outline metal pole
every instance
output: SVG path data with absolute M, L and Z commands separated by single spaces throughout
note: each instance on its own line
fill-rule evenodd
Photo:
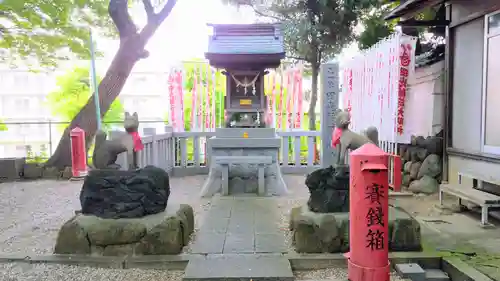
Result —
M 49 118 L 49 146 L 50 156 L 52 156 L 53 152 L 53 148 L 52 131 L 52 122 Z
M 97 129 L 100 130 L 101 126 L 100 105 L 98 87 L 96 74 L 95 57 L 94 40 L 93 42 L 92 30 L 90 30 L 90 43 L 91 63 L 91 67 L 90 72 L 91 70 L 92 87 L 93 85 L 92 90 L 94 95 L 94 99 L 96 111 L 96 117 Z

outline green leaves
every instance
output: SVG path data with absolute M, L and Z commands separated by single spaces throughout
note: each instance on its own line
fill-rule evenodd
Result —
M 47 97 L 47 105 L 50 109 L 52 114 L 66 122 L 70 122 L 87 102 L 92 93 L 90 87 L 91 83 L 89 68 L 78 67 L 57 78 L 57 89 L 49 94 Z M 115 100 L 106 114 L 103 119 L 103 126 L 105 129 L 109 129 L 110 125 L 105 122 L 114 122 L 123 120 L 124 109 L 119 100 Z
M 269 1 L 264 5 L 262 1 L 250 0 L 245 1 L 239 0 L 225 0 L 225 2 L 235 5 L 251 6 L 255 11 L 258 16 L 269 20 L 281 22 L 283 27 L 285 48 L 288 56 L 301 59 L 316 65 L 331 59 L 340 53 L 345 46 L 355 40 L 354 30 L 360 19 L 360 15 L 367 9 L 373 6 L 379 0 L 318 0 L 296 1 Z
M 29 63 L 33 66 L 55 67 L 59 61 L 69 59 L 74 55 L 81 59 L 90 59 L 89 44 L 89 28 L 100 28 L 105 35 L 111 35 L 115 33 L 107 12 L 108 0 L 4 0 L 0 5 L 0 52 L 3 52 L 0 62 L 12 64 Z
M 7 125 L 0 120 L 0 132 L 3 131 L 7 131 L 8 129 Z

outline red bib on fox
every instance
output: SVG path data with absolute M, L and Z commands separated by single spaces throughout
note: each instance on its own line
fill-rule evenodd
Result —
M 130 132 L 132 133 L 128 133 L 132 136 L 134 145 L 134 150 L 135 152 L 140 151 L 144 149 L 144 145 L 143 144 L 140 136 L 138 132 Z

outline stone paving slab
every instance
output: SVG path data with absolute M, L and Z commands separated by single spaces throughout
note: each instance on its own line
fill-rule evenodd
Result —
M 289 262 L 284 256 L 238 255 L 224 255 L 220 256 L 211 256 L 195 258 L 191 259 L 185 270 L 184 281 L 205 280 L 248 280 L 259 281 L 264 280 L 268 281 L 272 280 L 289 281 L 294 281 L 294 276 Z
M 241 197 L 232 196 L 215 198 L 210 209 L 202 220 L 201 227 L 197 233 L 195 239 L 191 248 L 191 252 L 196 254 L 239 253 L 282 253 L 287 251 L 284 234 L 279 225 L 279 212 L 272 199 L 267 199 L 260 197 L 253 197 L 247 196 Z
M 289 250 L 285 242 L 284 234 L 277 234 L 269 233 L 265 234 L 255 234 L 255 251 L 263 253 L 285 253 Z

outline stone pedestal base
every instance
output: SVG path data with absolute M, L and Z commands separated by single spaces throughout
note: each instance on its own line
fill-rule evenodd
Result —
M 244 129 L 240 128 L 228 129 L 222 129 L 220 128 L 216 130 L 216 136 L 209 139 L 208 144 L 209 149 L 208 153 L 210 166 L 209 175 L 203 187 L 200 195 L 203 197 L 210 197 L 218 193 L 230 195 L 241 193 L 262 193 L 259 195 L 283 195 L 288 193 L 287 188 L 282 176 L 278 156 L 282 141 L 273 128 L 255 129 Z M 236 157 L 241 159 L 241 161 L 229 163 L 224 169 L 214 161 L 217 158 L 230 157 Z M 254 158 L 262 157 L 271 159 L 266 161 L 260 162 Z M 223 182 L 223 178 L 228 178 L 227 187 L 224 184 L 224 192 L 222 192 Z M 262 192 L 257 192 L 260 184 Z M 255 160 L 249 161 L 251 157 Z M 247 158 L 248 162 L 244 160 Z
M 307 206 L 297 207 L 292 209 L 290 217 L 289 227 L 293 234 L 293 244 L 297 252 L 302 253 L 328 253 L 349 252 L 349 213 L 315 213 L 310 211 Z M 420 225 L 416 220 L 406 213 L 393 207 L 389 207 L 389 239 L 388 243 L 390 251 L 422 251 Z
M 228 195 L 248 193 L 253 193 L 258 194 L 258 169 L 257 165 L 246 164 L 244 169 L 255 170 L 254 172 L 247 171 L 243 172 L 241 170 L 242 167 L 235 167 L 231 165 L 229 168 Z M 281 173 L 279 165 L 277 163 L 273 163 L 264 167 L 264 192 L 263 196 L 279 196 L 288 194 L 288 190 Z M 209 175 L 202 188 L 201 197 L 211 197 L 218 193 L 222 193 L 222 186 L 223 170 L 221 166 L 215 163 L 210 166 Z
M 194 214 L 191 206 L 184 204 L 177 205 L 168 203 L 166 211 L 141 218 L 127 219 L 103 219 L 95 216 L 77 215 L 65 223 L 59 231 L 54 251 L 55 254 L 72 254 L 106 256 L 161 255 L 180 254 L 184 246 L 186 246 L 194 229 Z

